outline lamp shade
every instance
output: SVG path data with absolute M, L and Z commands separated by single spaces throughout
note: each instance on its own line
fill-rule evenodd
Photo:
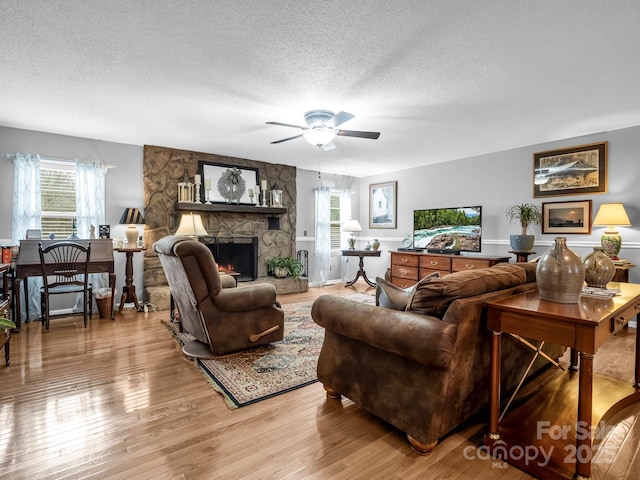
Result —
M 631 226 L 631 223 L 622 203 L 611 203 L 609 204 L 602 204 L 599 209 L 593 222 L 593 226 L 607 226 L 611 227 L 618 226 Z
M 361 232 L 362 228 L 359 223 L 356 219 L 351 219 L 350 217 L 343 225 L 342 230 L 346 232 Z
M 176 235 L 186 236 L 193 237 L 208 236 L 208 233 L 204 227 L 201 216 L 198 214 L 194 214 L 190 213 L 188 214 L 182 214 L 179 227 L 176 232 Z
M 138 208 L 125 208 L 123 213 L 119 222 L 121 224 L 144 224 L 144 219 Z
M 621 237 L 615 227 L 618 226 L 632 226 L 622 203 L 601 204 L 594 221 L 593 225 L 607 226 L 601 238 L 601 244 L 604 252 L 612 259 L 618 259 L 618 255 L 621 249 L 622 242 Z

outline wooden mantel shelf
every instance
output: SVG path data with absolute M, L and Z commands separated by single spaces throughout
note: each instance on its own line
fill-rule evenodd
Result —
M 209 212 L 232 213 L 266 214 L 270 214 L 275 215 L 287 213 L 287 208 L 277 207 L 263 207 L 250 205 L 219 203 L 212 204 L 210 203 L 203 204 L 187 202 L 177 202 L 175 205 L 175 211 L 188 211 Z

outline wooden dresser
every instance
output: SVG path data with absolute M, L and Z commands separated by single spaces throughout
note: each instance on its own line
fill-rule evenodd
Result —
M 441 276 L 454 272 L 489 267 L 502 262 L 509 262 L 510 257 L 454 255 L 437 254 L 414 252 L 399 251 L 397 252 L 391 252 L 391 279 L 392 283 L 402 288 L 406 288 L 416 283 L 421 279 L 433 272 L 439 271 Z

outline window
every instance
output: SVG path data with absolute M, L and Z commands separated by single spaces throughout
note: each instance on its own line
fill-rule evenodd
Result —
M 66 238 L 72 234 L 75 227 L 75 219 L 77 218 L 75 185 L 76 177 L 75 165 L 71 163 L 60 162 L 41 159 L 40 169 L 41 191 L 41 229 L 44 237 L 52 233 L 58 238 Z
M 331 192 L 330 197 L 330 229 L 331 249 L 334 253 L 342 249 L 341 232 L 341 219 L 340 196 L 338 192 Z

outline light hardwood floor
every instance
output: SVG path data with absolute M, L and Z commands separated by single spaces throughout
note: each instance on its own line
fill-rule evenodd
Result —
M 430 456 L 419 456 L 411 450 L 403 434 L 344 398 L 341 402 L 327 400 L 321 385 L 317 383 L 241 409 L 229 410 L 189 360 L 185 358 L 161 321 L 169 315 L 167 311 L 145 314 L 126 310 L 114 320 L 94 318 L 85 330 L 80 316 L 52 319 L 50 333 L 44 333 L 39 322 L 28 323 L 12 339 L 11 367 L 0 366 L 0 478 L 16 480 L 94 478 L 99 479 L 310 479 L 525 479 L 532 478 L 512 467 L 486 458 L 466 459 L 478 455 L 486 425 L 484 417 L 474 419 L 447 436 Z M 353 287 L 331 286 L 301 294 L 278 296 L 283 303 L 306 301 L 325 293 L 350 294 L 359 291 L 374 292 L 362 281 Z

